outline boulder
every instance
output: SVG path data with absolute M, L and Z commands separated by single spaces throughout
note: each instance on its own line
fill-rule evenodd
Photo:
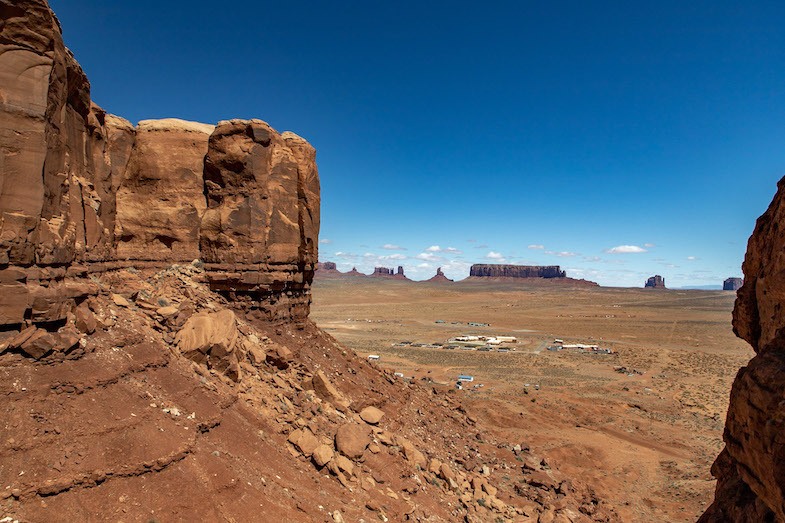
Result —
M 405 458 L 411 463 L 421 469 L 425 470 L 427 465 L 427 459 L 423 453 L 416 448 L 412 442 L 400 436 L 396 436 L 396 442 L 398 446 L 400 446 L 403 451 Z
M 356 459 L 362 456 L 366 447 L 370 444 L 371 440 L 367 426 L 354 423 L 350 423 L 341 426 L 337 431 L 335 437 L 335 446 L 338 452 L 351 459 Z
M 332 447 L 324 444 L 322 444 L 314 449 L 313 453 L 312 458 L 315 464 L 320 467 L 324 466 L 332 460 L 334 455 L 334 451 Z
M 293 359 L 293 354 L 291 350 L 284 346 L 277 344 L 273 344 L 272 348 L 269 348 L 265 356 L 267 362 L 280 370 L 284 370 L 288 368 Z
M 314 452 L 320 445 L 317 437 L 307 428 L 302 429 L 297 429 L 290 434 L 288 440 L 291 443 L 307 457 L 312 456 Z
M 92 334 L 97 329 L 98 323 L 96 316 L 89 307 L 87 303 L 83 302 L 75 309 L 75 325 L 78 330 L 86 334 Z
M 359 414 L 362 420 L 368 423 L 373 425 L 378 424 L 384 415 L 384 412 L 377 408 L 372 406 L 369 406 L 361 410 Z
M 348 408 L 350 403 L 331 383 L 322 370 L 318 370 L 314 375 L 312 379 L 312 383 L 314 390 L 318 396 L 337 407 Z
M 185 356 L 197 362 L 206 364 L 210 367 L 231 375 L 237 374 L 239 360 L 236 349 L 239 336 L 235 315 L 232 311 L 226 309 L 216 312 L 200 312 L 190 317 L 174 338 L 180 352 Z
M 346 473 L 347 476 L 352 477 L 354 470 L 354 463 L 346 457 L 342 455 L 337 455 L 334 459 L 336 465 L 339 470 Z

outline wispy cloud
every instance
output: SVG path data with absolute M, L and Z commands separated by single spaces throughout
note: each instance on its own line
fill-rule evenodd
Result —
M 635 245 L 620 245 L 606 250 L 605 253 L 616 254 L 639 253 L 643 253 L 648 252 L 645 248 Z
M 504 258 L 503 254 L 494 251 L 490 251 L 485 257 L 492 260 L 502 261 L 505 259 Z
M 652 248 L 656 246 L 655 244 L 651 243 L 644 243 L 644 247 L 648 248 Z
M 698 259 L 696 256 L 687 256 L 687 258 L 686 259 L 690 261 L 694 261 Z
M 558 251 L 560 252 L 552 251 L 545 251 L 545 254 L 552 255 L 559 257 L 573 257 L 578 255 L 578 253 L 576 253 L 568 251 Z
M 319 239 L 319 243 L 322 244 L 328 245 L 333 243 L 334 242 L 330 239 L 323 238 L 325 239 Z
M 458 249 L 453 247 L 449 247 L 443 248 L 438 245 L 433 245 L 424 250 L 427 252 L 437 252 L 457 254 L 462 254 L 462 251 Z
M 542 250 L 545 248 L 544 245 L 538 244 L 530 244 L 529 246 L 528 244 L 528 249 Z
M 389 244 L 384 244 L 381 249 L 390 250 L 407 250 L 407 249 L 398 245 L 391 244 L 387 243 Z
M 439 261 L 444 259 L 440 257 L 431 252 L 422 252 L 415 257 L 418 259 L 428 261 Z

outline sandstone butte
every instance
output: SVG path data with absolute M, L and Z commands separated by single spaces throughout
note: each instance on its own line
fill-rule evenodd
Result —
M 502 442 L 465 412 L 459 396 L 400 379 L 347 351 L 309 321 L 310 288 L 318 253 L 319 185 L 314 148 L 292 133 L 279 133 L 260 120 L 228 120 L 214 126 L 173 120 L 146 121 L 134 126 L 92 104 L 87 77 L 63 43 L 59 24 L 44 0 L 0 0 L 0 296 L 0 518 L 4 521 L 469 521 L 573 522 L 619 520 L 617 512 L 577 478 L 567 478 L 519 442 Z M 780 254 L 785 248 L 785 178 L 750 239 L 734 316 L 734 328 L 758 353 L 734 381 L 725 433 L 726 446 L 711 469 L 718 481 L 715 499 L 700 521 L 785 521 L 783 437 L 785 374 L 785 268 Z
M 63 42 L 60 26 L 45 0 L 0 0 L 0 397 L 0 521 L 498 521 L 616 521 L 616 511 L 577 479 L 568 479 L 521 443 L 501 441 L 467 414 L 458 395 L 401 379 L 344 349 L 308 319 L 317 256 L 320 191 L 314 148 L 292 132 L 279 133 L 261 120 L 228 120 L 212 125 L 169 119 L 129 123 L 92 103 L 88 79 Z

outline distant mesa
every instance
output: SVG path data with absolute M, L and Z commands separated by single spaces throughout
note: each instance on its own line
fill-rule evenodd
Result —
M 369 277 L 410 281 L 405 275 L 403 266 L 399 266 L 395 269 L 386 267 L 376 267 L 371 275 L 368 275 L 360 272 L 354 267 L 349 272 L 343 272 L 339 271 L 335 262 L 326 261 L 324 262 L 319 262 L 314 277 L 322 279 L 331 279 L 351 277 L 367 278 Z
M 317 270 L 336 271 L 337 271 L 337 266 L 335 262 L 331 262 L 327 261 L 329 262 L 319 262 L 317 265 Z
M 470 277 L 495 278 L 566 278 L 566 272 L 561 270 L 559 266 L 535 266 L 517 265 L 495 264 L 473 264 L 470 269 Z
M 453 282 L 453 280 L 446 277 L 442 270 L 441 271 L 441 267 L 438 267 L 435 275 L 426 281 L 429 282 L 433 282 L 437 283 L 442 282 Z
M 370 275 L 373 277 L 382 277 L 403 280 L 408 280 L 404 273 L 404 270 L 402 266 L 397 266 L 397 272 L 394 268 L 380 267 L 375 267 L 373 273 Z
M 645 288 L 655 288 L 666 289 L 665 282 L 663 277 L 659 275 L 655 275 L 647 279 L 645 284 Z
M 736 277 L 732 277 L 727 279 L 723 283 L 723 290 L 735 291 L 739 290 L 742 286 L 745 281 L 741 278 Z

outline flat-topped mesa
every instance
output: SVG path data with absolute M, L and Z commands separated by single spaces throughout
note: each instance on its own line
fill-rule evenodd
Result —
M 58 22 L 44 0 L 0 0 L 0 144 L 3 154 L 0 182 L 0 289 L 6 298 L 0 302 L 0 327 L 13 328 L 24 324 L 64 320 L 78 302 L 98 291 L 85 275 L 121 267 L 160 267 L 203 259 L 211 288 L 226 295 L 249 314 L 275 321 L 302 321 L 308 316 L 311 284 L 317 256 L 319 221 L 319 183 L 314 148 L 292 132 L 278 133 L 261 120 L 229 120 L 215 126 L 174 119 L 141 121 L 136 127 L 90 103 L 90 82 L 63 43 Z
M 337 271 L 337 265 L 335 262 L 331 262 L 327 261 L 329 262 L 319 262 L 317 265 L 317 270 L 332 271 Z
M 375 277 L 381 277 L 392 276 L 396 273 L 393 268 L 381 267 L 375 267 L 371 275 Z
M 389 278 L 399 280 L 408 280 L 408 277 L 405 275 L 403 266 L 398 266 L 397 269 L 385 267 L 375 267 L 373 271 L 370 276 L 373 277 Z
M 515 278 L 562 278 L 566 277 L 566 272 L 561 270 L 559 266 L 532 266 L 518 265 L 496 264 L 473 264 L 470 269 L 470 277 Z
M 665 280 L 661 275 L 656 275 L 647 279 L 644 286 L 646 288 L 657 288 L 664 289 L 666 288 L 665 284 Z
M 723 290 L 737 291 L 739 289 L 743 286 L 744 281 L 742 278 L 732 277 L 724 280 L 723 285 Z

